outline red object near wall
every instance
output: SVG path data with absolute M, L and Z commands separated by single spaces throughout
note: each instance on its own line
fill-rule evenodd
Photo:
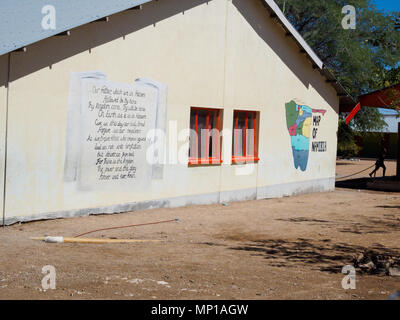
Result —
M 350 113 L 347 117 L 346 120 L 346 124 L 348 124 L 354 117 L 359 111 L 361 108 L 361 103 L 358 103 L 356 106 Z

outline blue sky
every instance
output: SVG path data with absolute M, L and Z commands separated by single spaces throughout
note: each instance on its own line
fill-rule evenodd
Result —
M 373 3 L 380 9 L 388 11 L 400 11 L 400 1 L 398 0 L 373 0 Z

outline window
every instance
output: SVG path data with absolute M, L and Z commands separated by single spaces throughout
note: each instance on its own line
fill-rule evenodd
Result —
M 255 162 L 259 160 L 258 155 L 258 121 L 259 113 L 254 111 L 234 111 L 233 133 L 232 154 L 232 163 L 245 162 Z
M 189 165 L 204 164 L 218 164 L 222 163 L 221 158 L 221 140 L 219 128 L 221 127 L 221 115 L 222 113 L 220 109 L 208 109 L 191 107 L 190 124 L 190 128 L 189 161 Z

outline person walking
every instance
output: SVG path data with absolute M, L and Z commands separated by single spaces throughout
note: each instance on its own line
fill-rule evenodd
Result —
M 386 166 L 385 166 L 384 162 L 386 155 L 387 152 L 385 148 L 384 148 L 380 155 L 375 164 L 375 168 L 369 175 L 372 179 L 372 175 L 376 176 L 376 172 L 381 168 L 383 169 L 383 177 L 385 177 L 386 170 Z

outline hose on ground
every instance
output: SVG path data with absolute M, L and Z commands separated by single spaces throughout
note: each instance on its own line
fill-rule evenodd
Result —
M 375 164 L 363 170 L 353 174 L 345 176 L 335 178 L 337 179 L 335 180 L 342 180 L 342 179 L 354 176 L 366 171 L 374 167 L 375 165 Z
M 179 220 L 180 219 L 176 218 L 174 219 L 173 219 L 161 221 L 147 223 L 137 224 L 128 225 L 112 227 L 98 229 L 90 231 L 74 236 L 74 238 L 77 238 L 88 234 L 97 232 L 102 231 L 108 230 L 119 229 L 125 228 L 142 226 L 158 224 L 165 223 L 174 222 L 178 222 Z

